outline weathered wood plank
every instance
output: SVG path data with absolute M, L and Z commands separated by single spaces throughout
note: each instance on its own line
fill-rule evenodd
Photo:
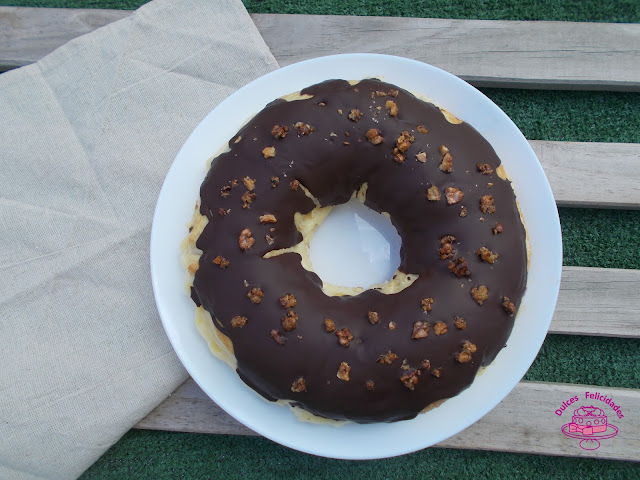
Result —
M 522 382 L 496 408 L 476 423 L 457 435 L 437 445 L 438 447 L 461 448 L 609 459 L 628 460 L 640 460 L 640 390 L 531 382 Z M 216 434 L 257 435 L 233 419 L 206 396 L 193 380 L 189 379 L 151 413 L 137 424 L 135 428 L 144 429 Z M 562 425 L 571 422 L 572 411 L 583 405 L 593 405 L 604 409 L 610 422 L 620 430 L 615 438 L 602 441 L 599 449 L 591 451 L 580 448 L 578 440 L 567 437 L 561 433 Z M 587 391 L 592 393 L 597 392 L 613 399 L 621 408 L 625 417 L 619 420 L 610 407 L 600 401 L 584 398 Z M 558 417 L 554 412 L 575 395 L 579 400 L 568 407 L 562 415 Z
M 445 69 L 476 85 L 528 88 L 596 89 L 640 91 L 640 25 L 603 23 L 488 21 L 377 17 L 253 14 L 252 18 L 280 64 L 285 65 L 313 57 L 338 53 L 367 52 L 401 55 L 423 61 Z M 14 7 L 0 7 L 0 67 L 6 69 L 32 63 L 70 39 L 130 14 L 126 11 L 82 9 L 41 9 Z
M 550 328 L 550 333 L 635 338 L 640 338 L 640 270 L 578 267 L 563 267 L 559 297 Z

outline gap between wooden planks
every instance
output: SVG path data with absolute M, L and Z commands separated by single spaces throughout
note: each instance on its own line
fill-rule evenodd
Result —
M 640 390 L 629 389 L 523 381 L 494 409 L 477 422 L 462 432 L 440 443 L 436 447 L 462 448 L 520 453 L 527 453 L 640 461 Z M 214 434 L 257 435 L 253 431 L 242 425 L 217 406 L 197 385 L 192 379 L 188 380 L 134 427 L 140 429 Z M 579 440 L 567 437 L 561 433 L 562 425 L 570 423 L 573 411 L 580 406 L 596 405 L 606 411 L 609 422 L 620 430 L 615 438 L 601 441 L 601 447 L 593 451 L 583 450 L 579 445 Z M 587 391 L 611 397 L 621 409 L 625 418 L 619 419 L 610 407 L 601 401 L 584 398 Z M 565 409 L 560 417 L 554 412 L 575 395 L 579 400 Z
M 364 52 L 398 54 L 438 66 L 478 86 L 533 88 L 592 89 L 640 91 L 640 24 L 532 21 L 501 21 L 433 19 L 398 17 L 374 17 L 266 14 L 251 14 L 255 24 L 281 66 L 315 57 L 339 53 Z M 130 11 L 86 9 L 57 9 L 10 7 L 0 7 L 0 69 L 15 68 L 35 61 L 75 37 L 129 15 Z

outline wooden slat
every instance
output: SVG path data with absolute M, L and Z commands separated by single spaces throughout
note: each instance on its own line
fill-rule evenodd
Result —
M 640 390 L 532 382 L 521 382 L 496 408 L 476 423 L 457 435 L 439 443 L 438 447 L 461 448 L 607 459 L 630 460 L 640 461 Z M 256 435 L 253 431 L 245 427 L 228 415 L 206 396 L 193 380 L 189 379 L 166 400 L 135 426 L 144 429 L 217 434 Z M 620 429 L 617 437 L 602 441 L 600 448 L 594 451 L 583 450 L 579 445 L 579 440 L 566 437 L 560 431 L 563 424 L 571 422 L 571 411 L 582 405 L 592 405 L 601 407 L 606 411 L 609 421 Z M 597 400 L 585 399 L 585 391 L 601 393 L 613 399 L 620 406 L 625 417 L 619 420 L 607 405 Z M 579 401 L 567 409 L 560 417 L 553 412 L 574 396 L 578 396 Z
M 640 270 L 578 267 L 563 267 L 559 297 L 550 328 L 550 333 L 635 338 L 640 338 Z
M 366 52 L 396 54 L 423 61 L 445 69 L 476 85 L 528 88 L 596 89 L 640 91 L 640 25 L 601 23 L 489 21 L 377 17 L 252 14 L 254 21 L 280 65 L 286 65 L 309 58 L 337 53 Z M 0 7 L 0 65 L 6 69 L 31 63 L 65 42 L 92 29 L 123 17 L 130 13 L 116 10 L 48 9 Z

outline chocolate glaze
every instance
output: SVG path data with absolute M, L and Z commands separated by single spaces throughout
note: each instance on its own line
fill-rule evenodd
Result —
M 410 419 L 434 401 L 453 397 L 471 384 L 480 366 L 488 365 L 505 345 L 515 320 L 502 309 L 502 296 L 507 296 L 518 306 L 525 289 L 527 261 L 525 235 L 510 182 L 500 179 L 497 174 L 481 175 L 475 163 L 488 163 L 495 170 L 501 163 L 490 144 L 470 125 L 448 123 L 438 108 L 401 89 L 396 98 L 371 96 L 371 92 L 389 90 L 392 86 L 374 79 L 352 86 L 341 80 L 328 81 L 303 90 L 313 98 L 294 101 L 275 100 L 259 113 L 229 143 L 230 151 L 217 157 L 202 184 L 200 213 L 210 220 L 196 243 L 202 252 L 191 296 L 221 322 L 216 326 L 233 341 L 239 377 L 268 400 L 287 399 L 320 416 L 363 423 Z M 356 296 L 328 297 L 322 291 L 319 276 L 302 269 L 299 255 L 290 253 L 263 260 L 266 251 L 293 246 L 302 239 L 294 224 L 294 213 L 309 213 L 315 206 L 302 190 L 291 190 L 288 183 L 297 178 L 324 206 L 345 203 L 364 181 L 368 183 L 366 205 L 375 210 L 388 212 L 402 239 L 400 271 L 420 276 L 409 288 L 389 296 L 372 289 Z M 458 278 L 447 269 L 449 261 L 437 257 L 441 236 L 455 235 L 457 256 L 464 256 L 472 273 L 470 278 Z M 442 367 L 439 379 L 424 369 L 413 392 L 400 381 L 403 360 L 413 368 L 427 358 L 432 368 Z M 296 296 L 297 329 L 285 333 L 280 322 L 287 312 L 278 299 L 289 292 Z M 414 321 L 445 322 L 449 332 L 438 337 L 432 328 L 426 339 L 411 339 Z M 416 136 L 402 165 L 391 159 L 396 140 L 404 129 Z M 333 318 L 337 329 L 349 328 L 355 337 L 347 348 L 340 345 L 335 334 L 324 331 L 324 318 Z M 246 190 L 241 180 L 247 176 L 255 180 L 255 198 L 248 208 L 242 208 L 241 196 Z M 455 356 L 466 339 L 478 346 L 469 363 L 458 363 Z M 440 171 L 440 144 L 448 147 L 454 160 L 452 173 Z M 465 193 L 463 202 L 447 206 L 443 190 L 452 185 Z M 237 238 L 244 228 L 250 229 L 256 241 L 251 250 L 241 251 Z M 489 288 L 489 299 L 481 306 L 470 296 L 470 288 L 482 284 Z M 482 262 L 474 252 L 483 245 L 500 256 L 494 265 Z M 496 213 L 481 213 L 478 199 L 487 193 L 494 196 Z M 265 294 L 260 304 L 254 304 L 245 296 L 250 287 L 260 287 Z M 379 129 L 385 141 L 373 146 L 364 135 L 371 128 Z M 290 126 L 286 138 L 274 139 L 270 132 L 275 124 Z M 348 383 L 335 377 L 341 362 L 347 362 L 351 369 Z M 443 195 L 439 202 L 427 201 L 425 192 L 434 183 Z M 400 358 L 389 366 L 377 362 L 379 356 L 391 350 Z M 310 135 L 300 136 L 293 124 L 303 122 L 316 128 Z M 304 376 L 308 390 L 295 394 L 290 388 L 297 378 Z M 396 118 L 388 116 L 384 101 L 392 99 L 400 109 Z M 220 197 L 221 188 L 236 178 L 239 182 L 227 198 Z M 422 312 L 421 299 L 429 296 L 435 299 L 431 313 Z M 231 328 L 231 318 L 240 315 L 249 319 L 243 328 Z M 269 335 L 274 328 L 287 338 L 285 345 L 278 345 Z M 275 215 L 278 223 L 261 225 L 258 216 L 269 213 Z M 346 117 L 354 107 L 365 114 L 357 124 Z M 219 254 L 230 261 L 230 267 L 222 269 L 212 261 Z M 372 326 L 367 319 L 367 311 L 378 311 L 381 322 Z M 262 148 L 274 145 L 276 157 L 263 158 Z M 466 319 L 466 331 L 454 327 L 454 316 Z M 425 150 L 428 160 L 423 164 L 414 159 L 417 152 Z M 491 228 L 499 221 L 505 232 L 494 236 Z M 428 127 L 427 135 L 416 131 L 417 124 Z M 270 178 L 277 175 L 281 182 L 273 189 Z M 364 387 L 367 380 L 375 381 L 374 391 Z M 225 217 L 218 214 L 219 208 L 232 209 Z M 458 216 L 463 205 L 469 210 L 465 218 Z M 267 233 L 275 240 L 270 246 L 265 239 Z M 397 325 L 393 331 L 387 327 L 391 320 Z

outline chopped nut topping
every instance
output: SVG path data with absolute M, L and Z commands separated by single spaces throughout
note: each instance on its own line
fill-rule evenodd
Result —
M 397 89 L 391 89 L 388 91 L 388 95 L 393 97 L 397 97 L 399 93 L 399 90 Z
M 300 183 L 298 180 L 294 180 L 290 182 L 290 189 L 294 191 L 297 191 L 300 185 Z
M 230 196 L 232 187 L 230 185 L 226 185 L 221 188 L 221 197 L 223 198 L 227 198 Z
M 410 369 L 403 374 L 400 378 L 404 386 L 413 391 L 415 389 L 415 385 L 418 383 L 420 374 L 421 374 L 421 370 L 414 369 Z
M 429 360 L 427 359 L 425 359 L 420 362 L 419 367 L 420 370 L 428 370 L 431 368 L 431 364 Z
M 452 261 L 448 265 L 448 269 L 458 277 L 460 278 L 466 276 L 470 276 L 471 272 L 468 267 L 468 265 L 464 257 L 459 257 Z
M 442 247 L 438 251 L 439 258 L 443 260 L 448 259 L 453 257 L 456 252 L 453 248 L 452 241 L 453 243 L 456 239 L 453 235 L 448 235 L 441 238 L 441 243 Z
M 448 328 L 446 324 L 441 321 L 439 321 L 435 323 L 433 328 L 436 335 L 443 335 L 447 333 L 448 332 Z
M 243 208 L 249 208 L 250 205 L 256 197 L 256 194 L 249 191 L 247 191 L 242 195 L 241 199 L 243 203 Z
M 252 287 L 247 293 L 247 298 L 249 298 L 251 302 L 255 304 L 259 304 L 261 301 L 264 294 L 260 287 Z
M 415 155 L 417 161 L 424 163 L 427 161 L 427 157 L 426 152 L 422 151 Z
M 428 129 L 423 125 L 418 125 L 417 128 L 416 128 L 419 133 L 426 134 L 428 133 Z
M 350 144 L 350 142 L 348 141 L 344 141 L 343 144 L 345 146 L 349 146 Z
M 281 126 L 276 124 L 272 129 L 271 132 L 272 136 L 276 139 L 285 138 L 289 130 L 289 126 Z
M 337 330 L 335 333 L 339 340 L 339 343 L 341 346 L 348 347 L 350 343 L 353 339 L 354 338 L 349 328 L 343 328 L 345 329 Z
M 461 330 L 465 330 L 467 325 L 466 326 L 466 322 L 464 318 L 456 316 L 454 320 L 454 324 L 456 327 L 457 328 Z
M 275 176 L 272 176 L 270 179 L 272 188 L 274 188 L 278 186 L 280 180 L 279 177 Z
M 503 300 L 502 304 L 503 308 L 508 314 L 513 315 L 516 311 L 516 307 L 514 303 L 510 301 L 509 297 L 503 296 L 502 300 Z
M 305 392 L 307 389 L 306 382 L 304 378 L 300 376 L 297 380 L 292 383 L 291 390 L 292 392 L 297 393 Z
M 218 210 L 218 214 L 222 217 L 226 216 L 229 212 L 230 214 L 230 209 L 219 208 Z
M 379 97 L 383 97 L 387 96 L 387 93 L 382 91 L 376 91 L 376 95 Z
M 401 134 L 396 141 L 396 145 L 399 151 L 403 153 L 407 151 L 411 145 L 415 140 L 414 136 L 410 134 L 410 132 L 405 130 Z
M 463 218 L 467 216 L 468 212 L 467 208 L 466 207 L 462 207 L 460 212 L 459 216 Z
M 248 321 L 247 317 L 243 316 L 234 316 L 231 320 L 231 326 L 234 328 L 240 328 L 246 325 L 247 321 Z
M 383 142 L 383 138 L 379 131 L 377 129 L 371 128 L 373 129 L 369 129 L 366 133 L 366 136 L 369 142 L 375 145 L 381 144 Z
M 248 177 L 243 178 L 243 182 L 245 186 L 249 191 L 253 191 L 255 187 L 255 184 L 256 180 L 251 178 L 247 176 Z
M 373 325 L 377 324 L 379 321 L 379 315 L 377 312 L 369 311 L 368 314 L 367 313 L 369 323 Z
M 395 330 L 396 328 L 396 323 L 394 321 L 390 321 L 388 324 L 389 331 L 390 330 Z
M 464 351 L 460 352 L 455 354 L 457 355 L 455 356 L 456 360 L 460 363 L 466 363 L 471 361 L 472 357 L 471 353 Z
M 277 221 L 276 217 L 272 214 L 264 214 L 266 215 L 262 215 L 258 218 L 261 224 L 272 223 L 277 223 Z
M 468 340 L 465 340 L 462 345 L 463 351 L 471 353 L 475 353 L 477 350 L 477 349 L 476 345 L 472 343 Z
M 308 124 L 302 122 L 298 122 L 293 126 L 298 130 L 299 134 L 300 135 L 304 135 L 302 136 L 308 135 L 316 129 L 312 126 Z
M 440 145 L 439 150 L 440 154 L 444 156 L 445 154 L 450 152 L 448 148 L 444 145 Z
M 488 288 L 484 285 L 480 285 L 471 289 L 471 296 L 479 305 L 483 305 L 483 304 L 488 298 Z
M 491 252 L 488 248 L 484 247 L 482 247 L 476 251 L 476 254 L 484 261 L 491 264 L 495 263 L 495 261 L 499 256 L 499 254 Z
M 341 362 L 341 363 L 337 372 L 337 378 L 344 381 L 349 381 L 349 376 L 351 369 L 347 362 Z
M 430 329 L 430 324 L 425 321 L 417 321 L 413 325 L 412 339 L 419 339 L 427 337 Z
M 342 109 L 337 109 L 337 113 L 341 115 L 343 114 L 343 113 Z
M 251 248 L 254 244 L 255 240 L 252 236 L 252 232 L 248 229 L 243 229 L 239 236 L 239 246 L 241 250 L 247 250 Z
M 434 369 L 431 371 L 431 375 L 437 378 L 439 378 L 441 377 L 443 368 L 441 367 L 437 367 L 439 368 Z
M 282 319 L 282 324 L 285 331 L 290 331 L 295 329 L 296 328 L 296 324 L 298 317 L 294 310 L 290 310 L 287 312 L 287 316 Z
M 492 229 L 493 234 L 499 234 L 503 232 L 503 227 L 500 223 L 496 223 Z
M 284 337 L 281 333 L 274 329 L 270 331 L 270 335 L 273 340 L 280 345 L 284 345 L 286 342 L 286 337 Z
M 230 262 L 225 258 L 221 256 L 216 256 L 213 261 L 213 263 L 217 265 L 222 269 L 223 269 L 227 268 L 230 264 Z
M 492 214 L 494 213 L 496 209 L 494 205 L 494 200 L 492 195 L 485 195 L 481 197 L 480 202 L 480 209 L 483 213 L 487 213 Z
M 398 148 L 394 148 L 392 157 L 394 161 L 395 161 L 398 163 L 403 163 L 405 159 L 405 155 L 404 155 L 400 152 Z
M 490 165 L 486 163 L 482 164 L 481 163 L 477 163 L 476 165 L 479 172 L 484 175 L 489 175 L 493 173 L 493 170 Z
M 389 365 L 391 364 L 399 358 L 396 354 L 389 350 L 387 353 L 380 355 L 377 361 L 379 363 Z
M 279 301 L 280 301 L 281 306 L 286 309 L 292 308 L 296 306 L 297 302 L 294 295 L 292 294 L 285 294 L 284 296 L 280 297 Z
M 427 191 L 427 199 L 430 201 L 438 201 L 441 199 L 441 195 L 439 190 L 436 185 L 432 185 Z
M 267 146 L 269 147 L 265 147 L 262 151 L 264 158 L 270 158 L 275 157 L 275 147 L 271 146 Z
M 372 380 L 367 380 L 366 383 L 366 388 L 368 391 L 372 391 L 375 390 L 375 382 Z
M 359 109 L 355 108 L 356 109 L 352 109 L 348 115 L 349 119 L 355 122 L 358 122 L 362 117 L 364 115 Z
M 265 239 L 268 245 L 272 245 L 274 244 L 274 240 L 269 234 L 265 235 Z
M 447 204 L 452 205 L 458 203 L 463 200 L 464 196 L 463 192 L 457 188 L 453 187 L 447 187 L 445 190 L 445 195 L 447 199 Z
M 432 310 L 432 306 L 434 302 L 434 298 L 428 297 L 430 298 L 423 298 L 421 301 L 422 311 L 425 312 L 429 312 Z
M 388 111 L 389 115 L 392 117 L 396 117 L 398 113 L 398 108 L 396 103 L 392 100 L 388 100 L 385 102 L 385 106 Z
M 333 333 L 336 329 L 335 324 L 333 320 L 329 318 L 326 318 L 324 321 L 324 326 L 327 333 Z
M 442 161 L 439 167 L 440 170 L 446 173 L 450 173 L 453 169 L 453 159 L 447 147 L 442 144 L 439 149 L 443 156 Z

